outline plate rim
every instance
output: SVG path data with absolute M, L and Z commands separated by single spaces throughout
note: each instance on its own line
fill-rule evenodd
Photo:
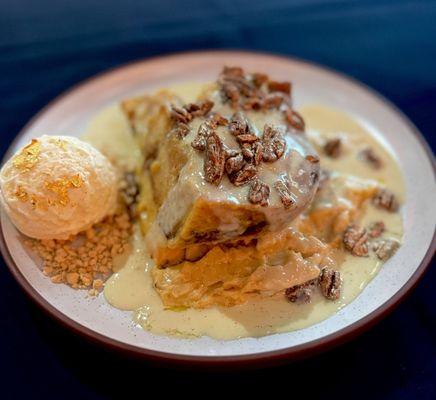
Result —
M 184 364 L 188 363 L 194 366 L 209 364 L 209 366 L 230 365 L 247 365 L 253 362 L 272 365 L 286 361 L 304 358 L 336 346 L 353 338 L 367 330 L 395 309 L 416 286 L 424 274 L 436 252 L 436 227 L 431 242 L 423 259 L 411 277 L 392 297 L 366 316 L 340 330 L 323 337 L 299 345 L 272 351 L 242 355 L 216 356 L 203 356 L 180 354 L 148 349 L 122 342 L 99 333 L 75 321 L 47 302 L 25 278 L 19 270 L 12 257 L 6 243 L 2 228 L 3 219 L 0 219 L 0 250 L 11 273 L 29 298 L 40 308 L 66 328 L 93 342 L 104 346 L 113 350 L 137 357 L 146 358 L 159 362 L 175 364 Z M 422 134 L 409 118 L 393 103 L 371 87 L 348 75 L 321 64 L 294 57 L 265 52 L 230 50 L 206 50 L 181 52 L 135 60 L 103 71 L 73 85 L 52 100 L 33 116 L 22 128 L 11 142 L 2 159 L 1 165 L 11 156 L 13 146 L 27 130 L 31 128 L 34 123 L 55 105 L 73 92 L 99 79 L 136 65 L 151 62 L 168 62 L 175 59 L 190 56 L 218 55 L 224 58 L 231 56 L 267 56 L 283 62 L 293 61 L 306 66 L 318 68 L 349 82 L 369 93 L 377 98 L 406 125 L 418 140 L 433 168 L 433 174 L 436 178 L 436 161 L 432 151 Z

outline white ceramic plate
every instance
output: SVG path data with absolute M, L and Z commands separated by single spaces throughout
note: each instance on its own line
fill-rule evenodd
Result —
M 130 312 L 123 312 L 109 306 L 101 295 L 96 299 L 87 298 L 84 292 L 71 289 L 64 285 L 54 285 L 46 279 L 24 250 L 18 233 L 5 215 L 1 214 L 2 242 L 3 254 L 13 274 L 28 294 L 42 307 L 70 328 L 111 347 L 151 357 L 181 362 L 186 361 L 215 363 L 260 360 L 276 361 L 283 358 L 300 357 L 342 341 L 368 327 L 394 307 L 416 283 L 423 273 L 435 250 L 436 192 L 433 156 L 419 133 L 406 117 L 379 95 L 366 87 L 344 76 L 321 67 L 297 60 L 268 55 L 239 52 L 204 52 L 183 54 L 138 62 L 102 74 L 74 88 L 51 103 L 26 126 L 13 143 L 6 157 L 34 137 L 42 134 L 81 135 L 89 120 L 101 109 L 114 102 L 129 96 L 184 81 L 209 81 L 214 79 L 224 64 L 241 66 L 252 71 L 263 71 L 279 80 L 291 80 L 294 86 L 294 98 L 297 108 L 307 103 L 321 103 L 341 109 L 357 118 L 371 133 L 384 143 L 398 161 L 404 174 L 407 188 L 407 199 L 402 210 L 405 228 L 404 245 L 357 298 L 353 302 L 325 321 L 295 332 L 278 334 L 256 339 L 250 338 L 228 341 L 220 341 L 209 338 L 185 339 L 157 336 L 133 326 Z

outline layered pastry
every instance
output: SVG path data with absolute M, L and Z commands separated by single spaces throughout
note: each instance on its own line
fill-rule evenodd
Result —
M 152 273 L 156 289 L 167 307 L 191 307 L 232 306 L 259 297 L 288 296 L 295 299 L 320 281 L 324 272 L 331 289 L 325 296 L 334 300 L 339 296 L 340 276 L 334 269 L 339 257 L 336 250 L 341 246 L 343 232 L 357 216 L 360 205 L 374 194 L 376 187 L 373 182 L 351 181 L 332 176 L 328 191 L 319 187 L 320 177 L 324 182 L 328 177 L 320 169 L 319 157 L 305 135 L 303 118 L 292 108 L 290 83 L 271 80 L 264 74 L 246 74 L 241 68 L 225 68 L 215 83 L 205 86 L 195 103 L 183 104 L 178 96 L 166 91 L 125 101 L 122 106 L 144 155 L 144 165 L 137 174 L 141 186 L 139 211 L 145 214 L 143 228 L 148 249 L 156 265 Z M 336 199 L 348 199 L 348 205 Z

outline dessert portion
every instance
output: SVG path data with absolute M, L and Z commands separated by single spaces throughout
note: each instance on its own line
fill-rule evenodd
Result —
M 116 172 L 107 158 L 89 144 L 73 137 L 61 136 L 41 136 L 18 151 L 3 167 L 0 174 L 1 202 L 10 219 L 21 232 L 30 237 L 40 239 L 65 239 L 90 227 L 115 211 L 118 190 Z
M 334 285 L 334 290 L 321 290 L 327 299 L 336 300 L 340 295 L 341 275 L 336 269 L 341 261 L 342 242 L 351 243 L 346 233 L 360 216 L 363 203 L 374 196 L 377 189 L 376 183 L 321 171 L 319 157 L 306 136 L 304 119 L 292 108 L 290 83 L 273 81 L 265 74 L 247 74 L 240 68 L 224 68 L 217 81 L 204 86 L 195 103 L 182 104 L 179 96 L 167 90 L 151 96 L 139 97 L 122 102 L 122 108 L 143 153 L 145 162 L 136 177 L 141 184 L 139 207 L 147 247 L 156 265 L 152 271 L 154 286 L 167 308 L 187 307 L 204 308 L 218 306 L 230 307 L 258 298 L 285 296 L 291 301 L 308 300 L 310 292 L 316 287 Z M 321 149 L 333 158 L 339 156 L 339 141 L 332 140 Z M 357 255 L 360 244 L 350 249 Z
M 21 149 L 5 164 L 0 173 L 1 204 L 11 220 L 28 238 L 23 240 L 37 257 L 43 273 L 54 283 L 64 283 L 75 289 L 86 289 L 92 297 L 104 290 L 105 299 L 116 308 L 134 311 L 134 322 L 153 333 L 197 337 L 205 334 L 220 339 L 255 336 L 300 329 L 325 319 L 354 299 L 402 243 L 402 222 L 399 210 L 405 196 L 401 173 L 394 159 L 361 125 L 342 112 L 323 106 L 307 106 L 296 112 L 291 99 L 292 85 L 287 82 L 278 82 L 260 73 L 247 73 L 240 68 L 223 68 L 216 82 L 204 84 L 185 84 L 123 101 L 104 110 L 92 120 L 82 140 L 69 137 L 42 136 Z

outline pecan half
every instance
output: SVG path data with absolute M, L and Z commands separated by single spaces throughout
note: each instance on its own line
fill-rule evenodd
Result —
M 191 121 L 193 117 L 192 116 L 185 108 L 179 107 L 173 105 L 171 106 L 170 115 L 171 117 L 174 121 L 187 124 L 187 123 Z
M 268 199 L 270 194 L 270 190 L 269 186 L 258 179 L 255 179 L 251 184 L 248 196 L 248 200 L 252 203 L 255 204 L 259 204 L 262 206 L 267 206 L 268 204 Z
M 398 210 L 399 206 L 398 202 L 396 199 L 394 194 L 389 190 L 384 188 L 380 188 L 376 193 L 372 201 L 374 205 L 378 208 L 384 209 L 391 212 L 395 212 Z
M 240 93 L 237 87 L 234 83 L 230 82 L 223 82 L 221 85 L 221 91 L 223 95 L 225 101 L 229 100 L 232 104 L 232 107 L 235 108 L 238 106 L 240 97 Z
M 211 132 L 206 139 L 206 149 L 204 165 L 205 180 L 210 183 L 218 186 L 221 181 L 224 173 L 225 161 L 225 155 L 222 142 L 219 136 L 215 132 Z
M 210 119 L 212 123 L 216 126 L 227 126 L 229 123 L 228 119 L 218 113 L 211 113 Z
M 207 120 L 203 122 L 202 122 L 199 127 L 196 136 L 191 143 L 191 145 L 194 149 L 202 151 L 205 150 L 206 146 L 206 140 L 208 136 L 212 133 L 214 128 L 213 123 L 211 120 Z
M 362 257 L 368 256 L 368 244 L 367 246 L 368 237 L 366 229 L 361 229 L 355 225 L 350 225 L 345 231 L 343 235 L 343 242 L 346 249 L 350 251 L 353 255 L 357 256 Z
M 244 114 L 240 111 L 239 111 L 235 113 L 234 113 L 230 121 L 229 127 L 229 131 L 235 136 L 243 135 L 247 134 L 251 134 L 252 130 L 248 121 Z
M 241 146 L 242 153 L 245 159 L 250 162 L 252 161 L 254 157 L 254 153 L 252 147 L 249 143 L 242 143 Z
M 231 66 L 233 67 L 225 66 L 224 65 L 223 71 L 222 69 L 221 75 L 229 76 L 242 77 L 244 76 L 244 71 L 241 67 Z
M 317 279 L 316 279 L 300 285 L 296 285 L 292 287 L 286 289 L 285 293 L 285 297 L 291 302 L 296 303 L 294 302 L 303 303 L 310 303 L 315 286 L 316 288 Z
M 289 82 L 283 82 L 273 81 L 269 81 L 268 83 L 268 87 L 269 91 L 274 92 L 276 91 L 286 93 L 284 94 L 290 95 L 291 91 L 291 83 Z
M 257 170 L 254 165 L 249 164 L 245 164 L 240 170 L 236 172 L 229 175 L 229 178 L 232 183 L 236 186 L 242 186 L 248 183 L 257 176 Z
M 324 149 L 324 153 L 328 156 L 332 158 L 338 158 L 341 154 L 342 146 L 342 142 L 340 138 L 334 138 L 326 141 L 326 142 L 323 149 Z
M 243 109 L 248 111 L 249 110 L 253 110 L 257 111 L 262 109 L 264 106 L 263 100 L 261 98 L 257 97 L 252 97 L 245 100 L 245 101 L 242 106 Z
M 200 103 L 190 103 L 184 106 L 184 107 L 188 113 L 190 113 L 192 117 L 200 117 L 205 115 L 213 108 L 214 104 L 211 100 L 206 100 Z
M 290 126 L 299 131 L 303 131 L 304 133 L 305 128 L 305 124 L 304 120 L 300 114 L 290 108 L 288 108 L 285 112 L 286 119 Z
M 368 147 L 359 152 L 359 157 L 364 161 L 370 165 L 373 169 L 380 169 L 383 165 L 383 163 L 380 157 L 375 153 L 373 149 Z
M 287 178 L 284 180 L 279 180 L 274 183 L 274 186 L 278 193 L 281 201 L 285 208 L 285 209 L 289 209 L 290 207 L 294 205 L 295 202 L 293 198 L 291 193 L 289 180 Z
M 237 138 L 238 142 L 243 143 L 253 143 L 259 140 L 259 139 L 256 135 L 250 134 L 240 134 L 242 135 L 238 135 Z
M 264 128 L 262 141 L 263 149 L 263 160 L 267 162 L 273 162 L 279 159 L 284 153 L 286 146 L 286 142 L 282 135 L 280 129 L 270 124 L 265 124 Z
M 259 141 L 257 141 L 252 144 L 251 149 L 251 150 L 253 154 L 252 160 L 253 158 L 253 164 L 256 166 L 258 166 L 261 162 L 263 158 L 263 146 L 261 142 Z
M 266 95 L 262 102 L 262 108 L 267 110 L 272 109 L 279 108 L 282 103 L 283 103 L 284 99 L 282 95 L 278 93 L 273 93 Z
M 227 158 L 225 165 L 226 170 L 229 175 L 238 171 L 244 166 L 244 159 L 242 155 L 243 154 L 238 153 L 235 155 L 231 156 Z
M 373 223 L 369 226 L 368 231 L 369 236 L 373 238 L 377 238 L 381 236 L 384 233 L 385 229 L 385 225 L 382 221 L 378 221 Z
M 253 73 L 252 76 L 252 80 L 254 84 L 257 88 L 261 87 L 262 85 L 268 81 L 268 75 L 260 73 Z
M 400 244 L 398 241 L 390 239 L 386 239 L 388 240 L 383 240 L 375 243 L 372 249 L 376 252 L 375 253 L 380 260 L 385 261 L 389 259 L 392 255 L 394 255 L 397 250 L 400 246 Z
M 333 270 L 329 268 L 323 268 L 320 275 L 319 280 L 319 286 L 324 297 L 330 300 L 336 300 L 340 298 L 341 292 L 342 280 L 339 271 Z

